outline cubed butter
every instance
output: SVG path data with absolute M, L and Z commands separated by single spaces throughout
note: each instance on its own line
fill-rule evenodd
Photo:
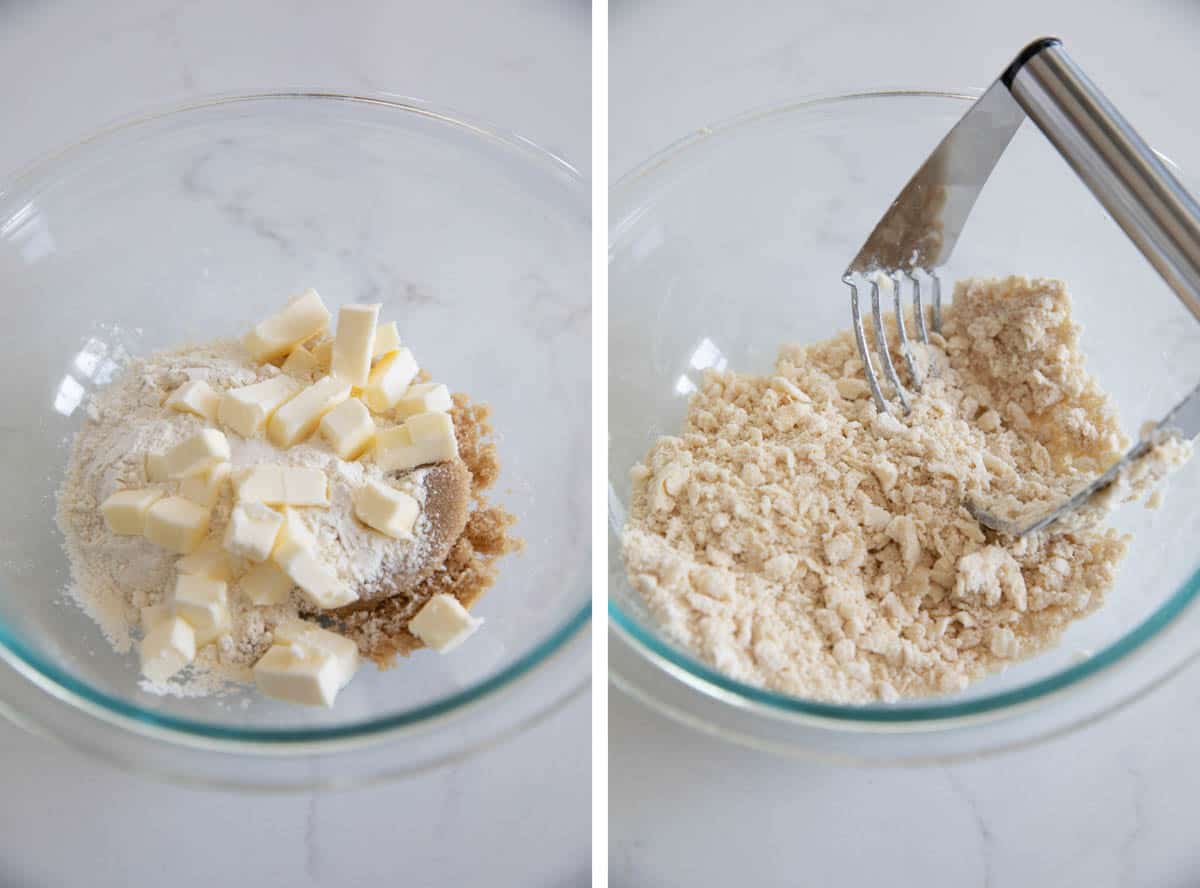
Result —
M 205 380 L 192 380 L 182 385 L 168 397 L 166 404 L 167 408 L 182 412 L 188 412 L 212 422 L 216 418 L 220 397 Z
M 323 470 L 313 467 L 285 466 L 273 464 L 260 464 L 234 474 L 235 496 L 242 502 L 255 502 L 275 506 L 328 506 L 328 480 Z
M 301 384 L 289 376 L 280 375 L 259 383 L 230 390 L 222 396 L 218 412 L 219 421 L 243 437 L 250 438 L 261 432 L 277 409 L 301 390 Z
M 302 391 L 278 409 L 268 422 L 268 438 L 279 447 L 290 447 L 307 439 L 316 429 L 322 417 L 350 396 L 351 384 L 339 378 L 330 376 L 322 379 Z
M 359 388 L 366 385 L 371 368 L 380 304 L 349 304 L 340 308 L 336 333 L 331 358 L 331 374 Z
M 162 684 L 194 660 L 196 651 L 195 635 L 192 626 L 180 617 L 170 617 L 161 621 L 147 632 L 140 645 L 141 673 L 155 683 Z
M 350 587 L 342 583 L 334 571 L 319 560 L 316 551 L 316 542 L 297 514 L 292 510 L 288 510 L 272 558 L 315 607 L 329 609 L 343 606 L 357 600 L 357 593 Z
M 294 583 L 280 568 L 269 560 L 256 565 L 239 579 L 239 585 L 242 592 L 251 603 L 257 606 L 269 606 L 286 603 Z
M 320 433 L 334 451 L 341 459 L 349 461 L 356 459 L 373 443 L 376 431 L 374 422 L 367 407 L 358 398 L 350 398 L 343 402 L 323 417 L 319 426 Z
M 152 505 L 163 497 L 163 491 L 155 488 L 146 488 L 120 491 L 109 496 L 101 505 L 101 512 L 110 531 L 119 535 L 142 535 L 145 530 L 147 514 Z
M 356 591 L 342 582 L 333 570 L 319 560 L 315 553 L 308 549 L 288 547 L 281 552 L 277 551 L 273 557 L 278 565 L 291 579 L 313 606 L 324 610 L 342 607 L 359 599 Z
M 332 361 L 333 339 L 326 339 L 316 344 L 312 349 L 313 356 L 317 363 L 319 368 L 326 371 L 329 371 Z
M 145 472 L 147 479 L 150 483 L 161 483 L 169 480 L 166 458 L 165 453 L 148 453 L 145 454 Z
M 309 349 L 303 346 L 298 346 L 290 352 L 281 369 L 285 372 L 295 376 L 306 377 L 320 369 L 320 364 Z
M 230 554 L 257 562 L 265 560 L 271 555 L 284 520 L 282 515 L 261 502 L 242 502 L 235 506 L 231 512 L 224 539 L 224 547 Z
M 395 406 L 395 414 L 398 419 L 405 419 L 414 415 L 426 412 L 449 412 L 453 406 L 453 401 L 447 386 L 443 384 L 424 383 L 411 385 Z
M 223 582 L 200 576 L 178 573 L 172 596 L 171 605 L 173 613 L 191 625 L 195 633 L 195 642 L 198 647 L 203 647 L 230 631 L 231 621 L 227 600 L 227 584 Z
M 230 462 L 219 462 L 202 473 L 185 478 L 180 482 L 179 491 L 180 495 L 203 507 L 211 509 L 215 504 L 230 477 L 231 471 Z
M 281 311 L 263 321 L 244 337 L 243 342 L 250 355 L 258 362 L 272 361 L 287 354 L 296 346 L 327 329 L 331 316 L 317 292 L 310 288 L 294 299 Z
M 420 505 L 412 496 L 387 484 L 372 480 L 353 492 L 353 499 L 356 516 L 370 527 L 388 536 L 396 538 L 411 538 L 413 528 L 420 512 Z
M 289 702 L 310 705 L 332 706 L 338 693 L 352 679 L 358 664 L 357 650 L 352 657 L 346 655 L 340 656 L 324 648 L 302 643 L 274 644 L 252 668 L 256 685 L 264 695 Z
M 422 465 L 455 459 L 459 456 L 452 418 L 448 414 L 440 412 L 428 412 L 412 416 L 403 425 L 378 432 L 376 438 L 375 461 L 384 471 L 407 470 Z
M 457 599 L 450 595 L 442 593 L 433 596 L 409 622 L 408 630 L 427 645 L 441 653 L 446 653 L 457 647 L 483 624 L 482 618 L 473 618 Z
M 390 410 L 403 395 L 419 371 L 419 367 L 410 350 L 406 348 L 400 348 L 379 361 L 371 371 L 366 385 L 363 389 L 363 397 L 369 408 L 377 414 Z
M 179 479 L 204 472 L 217 463 L 224 461 L 229 461 L 231 453 L 227 439 L 223 433 L 215 429 L 204 429 L 181 442 L 166 452 L 166 465 L 168 476 L 173 479 Z
M 176 564 L 178 573 L 198 576 L 226 583 L 232 578 L 233 570 L 229 558 L 216 539 L 206 539 L 194 552 L 179 559 Z
M 181 555 L 188 555 L 197 549 L 207 534 L 210 520 L 210 511 L 181 496 L 170 496 L 158 500 L 147 510 L 144 533 L 147 539 L 163 548 Z
M 377 326 L 372 357 L 376 359 L 381 358 L 400 348 L 400 339 L 396 322 L 394 321 Z

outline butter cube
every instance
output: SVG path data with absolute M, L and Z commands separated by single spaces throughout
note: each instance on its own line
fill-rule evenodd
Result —
M 290 578 L 312 604 L 318 608 L 325 609 L 341 607 L 358 599 L 356 591 L 341 582 L 336 573 L 320 561 L 316 554 L 315 540 L 294 511 L 288 509 L 272 559 Z
M 165 406 L 176 411 L 191 413 L 209 421 L 215 420 L 220 399 L 219 395 L 203 380 L 192 380 L 179 387 L 165 402 Z
M 442 593 L 433 596 L 409 622 L 408 630 L 427 645 L 441 653 L 446 653 L 457 647 L 483 624 L 482 618 L 473 618 L 457 599 L 450 595 Z
M 140 644 L 141 673 L 153 682 L 161 684 L 180 671 L 195 658 L 196 646 L 194 630 L 186 621 L 178 617 L 170 617 L 154 626 L 146 635 Z
M 354 492 L 353 499 L 356 516 L 370 527 L 388 536 L 396 538 L 411 538 L 413 528 L 420 512 L 419 503 L 412 496 L 389 485 L 372 480 Z
M 403 396 L 396 402 L 395 411 L 397 418 L 402 419 L 424 412 L 449 412 L 453 406 L 453 401 L 447 386 L 443 384 L 422 383 L 410 386 Z
M 343 402 L 323 417 L 319 426 L 320 433 L 334 451 L 341 459 L 349 461 L 356 459 L 373 443 L 376 431 L 374 422 L 367 408 L 359 399 L 351 398 Z
M 382 325 L 377 326 L 372 357 L 376 359 L 381 358 L 400 348 L 400 339 L 396 322 L 392 321 Z
M 246 439 L 260 433 L 276 410 L 300 391 L 301 385 L 289 376 L 281 375 L 262 382 L 230 390 L 221 398 L 218 414 L 219 421 Z
M 334 339 L 325 339 L 312 348 L 313 357 L 317 362 L 319 368 L 327 371 L 331 368 Z
M 119 491 L 110 496 L 100 505 L 101 512 L 110 531 L 119 535 L 142 535 L 145 530 L 147 514 L 152 505 L 163 497 L 163 491 L 152 488 Z
M 236 556 L 245 558 L 257 562 L 267 559 L 275 547 L 276 539 L 284 521 L 283 516 L 260 502 L 244 502 L 238 504 L 231 512 L 224 539 L 224 548 Z
M 310 288 L 293 300 L 280 312 L 259 323 L 243 340 L 246 349 L 257 362 L 267 362 L 282 357 L 304 341 L 326 330 L 331 316 L 317 292 Z
M 301 548 L 288 547 L 273 556 L 276 562 L 314 606 L 321 609 L 332 609 L 347 605 L 359 599 L 356 591 L 344 584 L 331 569 L 320 561 L 312 551 Z
M 181 574 L 193 575 L 227 583 L 231 579 L 233 571 L 229 559 L 216 539 L 206 539 L 194 552 L 179 559 L 176 564 L 177 571 Z
M 381 359 L 370 372 L 367 383 L 363 390 L 363 398 L 372 411 L 379 413 L 389 410 L 403 395 L 419 371 L 419 367 L 410 350 L 401 348 Z
M 302 391 L 277 410 L 268 423 L 268 438 L 279 447 L 290 447 L 308 438 L 316 429 L 323 416 L 349 397 L 352 385 L 344 380 L 330 376 L 322 379 Z
M 227 602 L 227 585 L 223 582 L 189 574 L 178 574 L 172 596 L 172 610 L 175 615 L 184 619 L 194 629 L 196 646 L 202 647 L 230 631 L 231 623 Z
M 198 505 L 211 509 L 215 504 L 231 474 L 231 467 L 229 462 L 221 462 L 214 465 L 204 472 L 185 478 L 180 482 L 179 491 L 180 495 L 194 502 Z
M 381 306 L 377 304 L 348 304 L 339 309 L 338 323 L 331 356 L 331 374 L 357 387 L 365 386 L 370 375 L 379 310 Z
M 290 578 L 278 567 L 270 561 L 265 561 L 252 567 L 239 581 L 240 588 L 249 601 L 256 606 L 268 606 L 282 604 L 286 602 L 294 585 Z
M 224 434 L 215 429 L 205 429 L 172 447 L 165 455 L 168 476 L 173 479 L 178 479 L 204 472 L 217 463 L 229 460 L 231 455 L 229 444 Z
M 428 412 L 412 416 L 403 425 L 376 433 L 375 461 L 384 471 L 407 470 L 422 465 L 455 459 L 458 455 L 457 445 L 452 419 L 448 414 L 440 412 Z
M 169 606 L 162 604 L 144 606 L 139 610 L 140 618 L 140 624 L 145 634 L 147 634 L 160 623 L 165 620 L 170 619 L 172 615 Z
M 320 365 L 313 353 L 303 346 L 298 346 L 289 353 L 281 368 L 284 372 L 294 376 L 307 377 L 320 369 Z
M 153 543 L 178 554 L 186 555 L 196 550 L 208 532 L 210 511 L 180 496 L 171 496 L 157 500 L 146 513 L 144 536 Z
M 352 678 L 358 665 L 357 651 L 336 653 L 324 647 L 306 643 L 274 644 L 253 668 L 256 686 L 267 696 L 294 703 L 331 707 L 338 693 Z
M 236 495 L 239 501 L 262 503 L 274 506 L 328 506 L 328 480 L 323 470 L 312 467 L 284 466 L 272 464 L 262 464 L 243 470 L 234 477 Z
M 147 479 L 150 483 L 159 483 L 168 481 L 169 478 L 165 454 L 159 453 L 145 453 L 145 471 Z

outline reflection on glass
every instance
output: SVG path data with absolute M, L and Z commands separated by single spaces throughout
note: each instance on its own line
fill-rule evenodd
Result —
M 698 345 L 691 356 L 690 365 L 693 369 L 701 370 L 711 368 L 721 372 L 727 367 L 727 360 L 716 344 L 710 339 L 706 337 Z

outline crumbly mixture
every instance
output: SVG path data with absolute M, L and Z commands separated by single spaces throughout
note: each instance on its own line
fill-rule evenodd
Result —
M 1108 398 L 1086 372 L 1066 289 L 1059 281 L 1013 278 L 961 282 L 944 314 L 943 333 L 921 350 L 927 380 L 909 415 L 877 413 L 850 332 L 813 345 L 783 347 L 773 377 L 710 372 L 692 400 L 682 435 L 661 438 L 632 472 L 633 492 L 623 551 L 630 578 L 667 635 L 735 679 L 787 693 L 836 702 L 884 701 L 962 690 L 969 682 L 1052 645 L 1069 624 L 1100 607 L 1127 546 L 1113 529 L 1078 521 L 1013 540 L 982 529 L 963 507 L 968 499 L 1002 516 L 1056 505 L 1116 460 L 1128 446 Z M 1190 444 L 1164 438 L 1108 496 L 1108 501 L 1137 496 L 1190 455 Z M 887 319 L 894 354 L 898 354 L 894 319 Z
M 235 340 L 223 340 L 202 347 L 189 346 L 133 361 L 113 383 L 96 394 L 88 405 L 86 424 L 77 437 L 58 499 L 58 521 L 73 571 L 68 595 L 96 621 L 117 652 L 129 651 L 139 631 L 141 607 L 162 604 L 174 579 L 176 556 L 137 536 L 117 536 L 108 531 L 98 506 L 116 490 L 146 486 L 145 454 L 163 452 L 206 426 L 198 416 L 161 409 L 167 396 L 185 382 L 201 378 L 218 390 L 255 383 L 281 373 L 277 367 L 252 363 Z M 234 468 L 267 462 L 321 468 L 329 478 L 330 508 L 298 510 L 318 542 L 318 555 L 368 603 L 355 619 L 367 626 L 355 635 L 365 655 L 378 659 L 388 644 L 405 653 L 421 645 L 395 619 L 396 603 L 402 602 L 406 622 L 435 591 L 460 591 L 458 586 L 433 588 L 450 572 L 465 576 L 459 597 L 468 605 L 494 582 L 493 560 L 516 545 L 506 534 L 513 518 L 479 500 L 467 526 L 499 522 L 499 537 L 487 545 L 464 552 L 462 540 L 440 539 L 424 508 L 442 467 L 425 467 L 391 479 L 424 506 L 411 540 L 397 540 L 372 531 L 354 518 L 351 494 L 368 480 L 384 478 L 384 473 L 370 461 L 341 461 L 318 435 L 283 452 L 262 438 L 246 439 L 228 432 Z M 234 580 L 229 601 L 233 630 L 214 645 L 201 649 L 189 670 L 164 685 L 142 680 L 144 690 L 190 697 L 218 692 L 231 682 L 252 682 L 251 667 L 273 642 L 272 628 L 281 621 L 300 616 L 335 624 L 337 615 L 315 612 L 297 591 L 285 605 L 253 607 L 238 591 Z M 459 394 L 453 413 L 459 440 L 470 439 L 472 446 L 462 452 L 475 494 L 494 481 L 499 468 L 494 447 L 486 442 L 486 407 L 473 407 Z M 211 529 L 219 539 L 232 509 L 231 492 L 226 489 L 213 511 Z M 440 564 L 431 563 L 449 549 L 450 555 Z

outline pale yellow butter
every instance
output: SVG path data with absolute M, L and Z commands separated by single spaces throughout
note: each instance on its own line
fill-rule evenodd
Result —
M 284 520 L 282 515 L 260 502 L 243 502 L 235 506 L 230 515 L 224 539 L 224 547 L 231 554 L 257 562 L 265 560 L 271 555 Z
M 412 496 L 389 485 L 372 480 L 354 492 L 353 499 L 356 516 L 370 527 L 388 536 L 396 538 L 411 538 L 414 525 L 420 513 L 420 505 Z
M 191 413 L 209 421 L 215 420 L 220 399 L 219 395 L 204 380 L 192 380 L 179 387 L 165 402 L 165 406 L 175 411 Z
M 165 620 L 171 618 L 172 614 L 169 606 L 165 604 L 158 604 L 156 605 L 148 605 L 141 607 L 139 611 L 140 623 L 144 633 L 148 634 L 152 629 Z
M 314 606 L 323 609 L 341 607 L 358 599 L 357 593 L 351 588 L 342 583 L 334 571 L 320 561 L 315 552 L 316 542 L 297 514 L 289 509 L 285 514 L 285 522 L 280 531 L 272 559 L 290 578 Z
M 442 593 L 433 596 L 409 622 L 408 629 L 427 645 L 441 653 L 446 653 L 457 647 L 480 627 L 484 620 L 472 617 L 457 599 L 450 595 Z
M 457 458 L 458 452 L 452 419 L 448 414 L 440 412 L 428 412 L 412 416 L 403 425 L 377 432 L 374 457 L 377 464 L 385 471 L 405 470 L 432 463 L 447 461 Z
M 141 673 L 154 682 L 161 684 L 180 671 L 195 658 L 196 648 L 195 635 L 192 626 L 180 617 L 169 617 L 151 628 L 142 641 L 140 647 Z
M 276 410 L 301 390 L 301 384 L 289 376 L 280 375 L 259 383 L 230 390 L 221 399 L 218 413 L 219 421 L 243 437 L 250 438 L 261 432 Z
M 349 461 L 356 459 L 372 445 L 375 436 L 376 427 L 368 409 L 359 399 L 351 398 L 343 402 L 323 417 L 319 426 L 320 433 L 334 451 L 341 459 Z
M 216 539 L 207 539 L 190 554 L 180 558 L 176 564 L 177 571 L 181 574 L 195 575 L 218 581 L 227 582 L 232 578 L 233 570 L 229 559 Z
M 394 321 L 377 326 L 372 357 L 376 359 L 381 358 L 399 349 L 401 344 L 396 322 Z
M 183 555 L 190 554 L 199 546 L 208 532 L 210 511 L 179 495 L 160 499 L 150 507 L 146 514 L 144 534 L 147 539 L 165 549 Z
M 293 703 L 331 707 L 340 691 L 352 678 L 358 666 L 357 650 L 340 654 L 306 643 L 274 644 L 252 668 L 257 688 L 267 696 Z
M 251 603 L 257 606 L 271 606 L 285 603 L 294 585 L 292 581 L 280 568 L 270 561 L 264 561 L 251 568 L 238 582 L 243 593 Z
M 333 339 L 325 339 L 312 348 L 313 357 L 317 362 L 319 368 L 326 371 L 329 371 L 332 361 Z
M 297 376 L 305 377 L 320 369 L 320 364 L 312 352 L 303 346 L 298 346 L 289 353 L 281 368 L 285 372 Z
M 331 356 L 331 374 L 357 387 L 365 386 L 370 373 L 379 311 L 381 306 L 377 304 L 349 304 L 340 308 L 336 333 Z
M 281 311 L 263 321 L 244 337 L 243 343 L 252 357 L 259 362 L 268 362 L 284 356 L 304 341 L 326 330 L 331 316 L 317 292 L 310 288 L 294 299 Z
M 366 385 L 363 389 L 363 398 L 372 411 L 379 413 L 389 410 L 403 395 L 419 371 L 419 367 L 410 350 L 406 348 L 400 348 L 379 361 L 371 371 Z
M 180 573 L 176 578 L 171 601 L 173 613 L 191 625 L 195 633 L 195 642 L 198 647 L 203 647 L 230 631 L 231 623 L 227 600 L 227 583 L 205 577 Z
M 168 450 L 165 456 L 167 473 L 170 478 L 178 479 L 204 472 L 217 463 L 230 460 L 231 451 L 227 439 L 223 433 L 215 429 L 204 429 Z
M 275 506 L 310 506 L 325 507 L 329 506 L 328 491 L 328 480 L 323 470 L 313 467 L 284 466 L 272 464 L 262 464 L 234 473 L 235 494 L 240 502 L 255 502 Z
M 219 462 L 202 473 L 185 478 L 180 482 L 179 494 L 201 506 L 210 509 L 214 506 L 231 474 L 231 467 L 229 462 Z
M 322 379 L 305 389 L 277 410 L 268 423 L 268 438 L 279 447 L 290 447 L 308 438 L 316 429 L 323 416 L 350 396 L 351 384 L 333 376 Z
M 161 483 L 169 480 L 165 453 L 145 453 L 145 472 L 147 479 L 150 483 Z
M 424 412 L 449 412 L 453 406 L 453 401 L 447 385 L 442 384 L 425 383 L 411 385 L 402 397 L 395 404 L 395 414 L 397 418 L 402 419 Z
M 119 535 L 140 535 L 144 533 L 147 514 L 152 505 L 163 497 L 163 491 L 155 488 L 144 488 L 117 492 L 108 497 L 101 505 L 101 512 L 110 531 Z

